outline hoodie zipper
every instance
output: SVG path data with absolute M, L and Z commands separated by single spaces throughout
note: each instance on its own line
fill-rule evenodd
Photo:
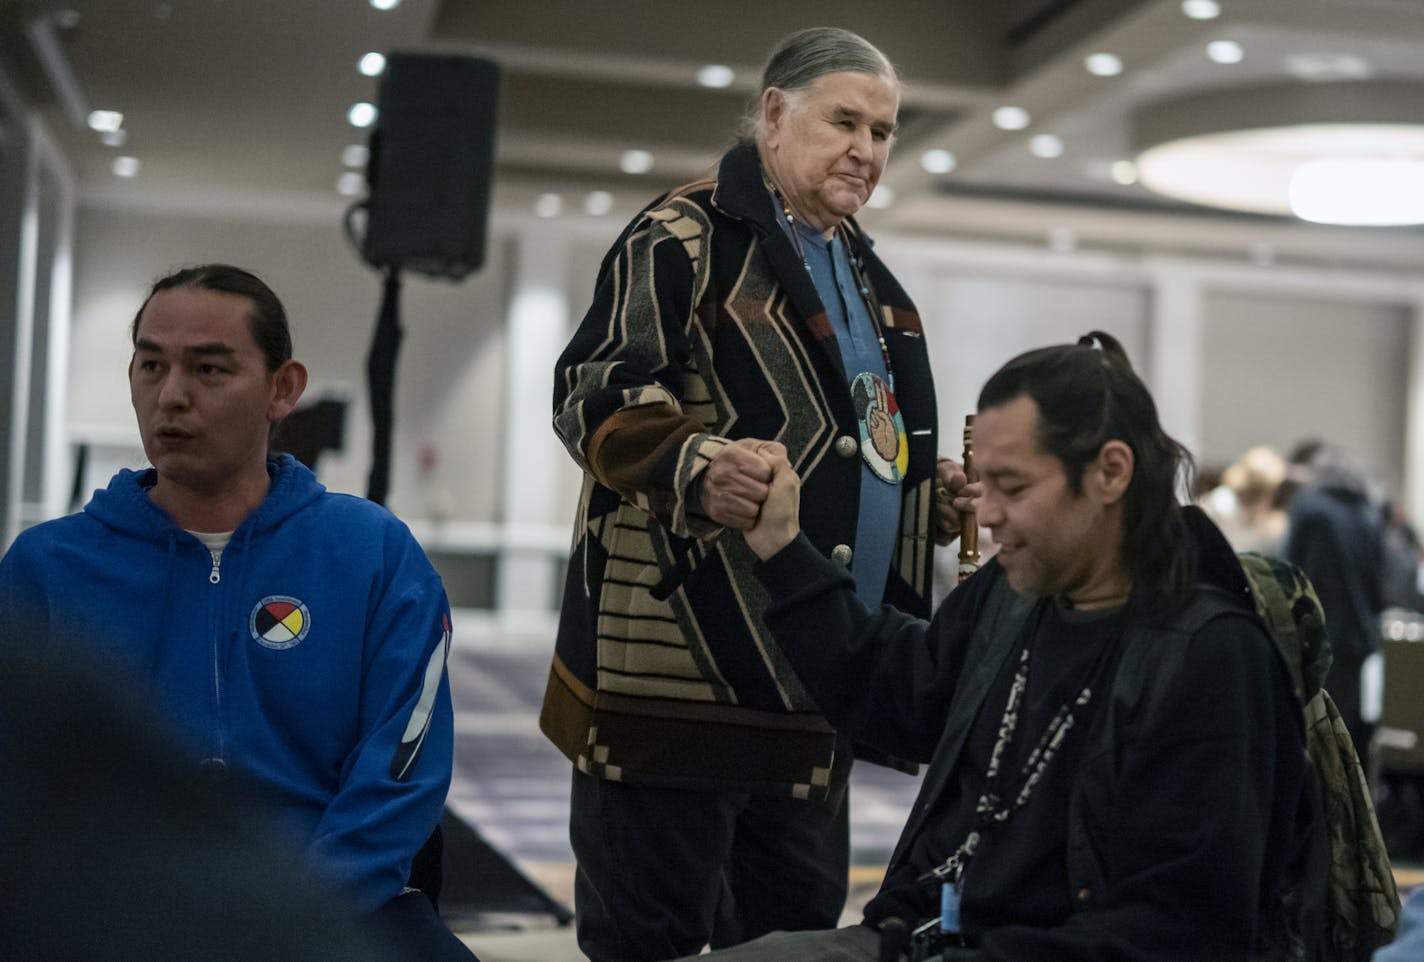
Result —
M 226 766 L 224 739 L 222 729 L 222 695 L 221 688 L 220 655 L 222 630 L 221 607 L 221 595 L 215 601 L 210 613 L 209 633 L 212 659 L 212 677 L 214 704 L 214 733 L 216 752 L 215 760 L 221 768 Z M 221 556 L 209 550 L 212 566 L 207 580 L 214 586 L 218 586 L 221 580 L 220 576 Z

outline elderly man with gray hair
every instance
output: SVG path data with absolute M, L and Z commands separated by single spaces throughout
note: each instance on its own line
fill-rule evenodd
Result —
M 577 859 L 576 906 L 580 947 L 596 962 L 667 959 L 781 930 L 832 927 L 845 904 L 849 850 L 846 787 L 852 746 L 828 724 L 764 625 L 766 594 L 751 571 L 755 559 L 744 538 L 768 493 L 774 460 L 788 459 L 805 482 L 800 523 L 817 549 L 849 572 L 866 604 L 890 604 L 922 618 L 929 612 L 933 543 L 948 544 L 975 492 L 956 463 L 936 456 L 937 417 L 928 355 L 917 310 L 853 219 L 880 181 L 895 133 L 901 90 L 894 68 L 882 53 L 856 33 L 815 27 L 784 39 L 771 55 L 742 140 L 722 158 L 715 177 L 678 188 L 652 202 L 627 226 L 603 261 L 592 304 L 556 366 L 553 426 L 585 473 L 557 643 L 541 718 L 543 730 L 574 764 L 570 834 Z

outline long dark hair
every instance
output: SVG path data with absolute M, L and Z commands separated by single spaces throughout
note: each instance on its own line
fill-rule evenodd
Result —
M 1161 429 L 1155 404 L 1145 385 L 1133 370 L 1121 343 L 1107 333 L 1092 331 L 1075 344 L 1050 346 L 1025 353 L 1008 362 L 987 381 L 978 398 L 978 410 L 996 407 L 1022 396 L 1032 399 L 1038 407 L 1038 444 L 1062 463 L 1073 495 L 1081 494 L 1084 470 L 1108 440 L 1121 440 L 1134 451 L 1134 472 L 1124 497 L 1122 558 L 1134 582 L 1127 609 L 1131 615 L 1155 619 L 1176 611 L 1187 601 L 1197 573 L 1197 551 L 1179 507 L 1177 491 L 1190 491 L 1195 466 L 1189 452 Z
M 210 263 L 180 269 L 161 278 L 153 284 L 134 318 L 131 328 L 131 340 L 136 344 L 139 323 L 143 310 L 154 294 L 170 289 L 189 288 L 232 294 L 246 298 L 252 305 L 249 317 L 251 331 L 263 355 L 268 372 L 274 372 L 292 356 L 293 348 L 286 311 L 277 296 L 266 283 L 250 271 L 227 264 Z

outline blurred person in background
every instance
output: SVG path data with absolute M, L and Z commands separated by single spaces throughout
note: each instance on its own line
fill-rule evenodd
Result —
M 1278 553 L 1288 524 L 1286 514 L 1276 502 L 1278 492 L 1286 476 L 1287 466 L 1283 457 L 1267 446 L 1253 446 L 1245 452 L 1222 473 L 1219 483 L 1199 500 L 1199 505 L 1217 525 L 1236 551 L 1250 550 L 1270 554 Z
M 1284 557 L 1302 567 L 1314 585 L 1325 615 L 1334 659 L 1325 685 L 1346 722 L 1358 754 L 1367 770 L 1375 712 L 1367 713 L 1362 691 L 1362 669 L 1368 657 L 1380 650 L 1380 615 L 1384 607 L 1385 567 L 1383 527 L 1363 472 L 1343 449 L 1333 444 L 1319 443 L 1309 450 L 1308 473 L 1290 498 Z

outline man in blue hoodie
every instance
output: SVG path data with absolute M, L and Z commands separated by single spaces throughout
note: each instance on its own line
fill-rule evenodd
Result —
M 450 642 L 450 610 L 440 579 L 405 526 L 382 507 L 361 498 L 327 492 L 292 456 L 268 457 L 270 430 L 295 407 L 307 382 L 306 368 L 293 358 L 285 310 L 265 282 L 238 267 L 212 263 L 179 271 L 156 282 L 133 322 L 129 382 L 142 442 L 152 469 L 120 471 L 81 512 L 24 531 L 0 562 L 0 643 L 56 646 L 95 659 L 121 675 L 173 725 L 173 756 L 230 788 L 234 804 L 257 809 L 306 867 L 329 879 L 357 915 L 406 934 L 413 957 L 474 958 L 435 916 L 429 899 L 406 887 L 413 858 L 440 819 L 452 769 L 453 717 L 445 668 Z

